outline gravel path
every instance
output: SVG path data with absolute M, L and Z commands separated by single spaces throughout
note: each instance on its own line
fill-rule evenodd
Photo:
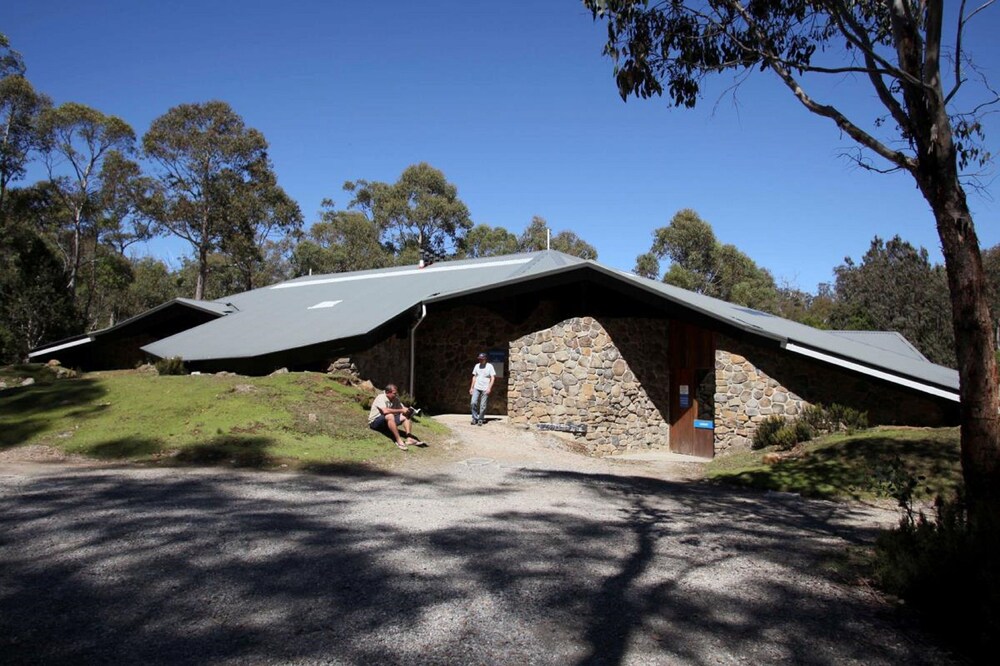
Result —
M 895 516 L 873 509 L 717 488 L 698 481 L 701 465 L 659 461 L 596 460 L 575 454 L 559 439 L 494 422 L 478 429 L 453 416 L 454 440 L 432 444 L 436 456 L 399 453 L 399 466 L 386 470 L 343 469 L 326 475 L 98 466 L 68 462 L 0 461 L 0 663 L 343 664 L 730 664 L 740 663 L 949 664 L 899 613 L 869 591 L 840 580 L 832 563 L 851 546 L 871 540 L 875 526 L 893 522 Z

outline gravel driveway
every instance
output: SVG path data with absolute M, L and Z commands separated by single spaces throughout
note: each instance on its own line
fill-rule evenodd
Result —
M 734 491 L 699 482 L 700 466 L 675 462 L 594 460 L 569 452 L 554 436 L 530 433 L 495 422 L 476 429 L 454 416 L 455 440 L 432 444 L 442 455 L 400 454 L 400 465 L 389 470 L 338 469 L 322 475 L 0 462 L 0 663 L 341 664 L 733 664 L 737 663 L 894 664 L 949 663 L 897 611 L 870 592 L 841 580 L 831 565 L 849 546 L 871 540 L 875 527 L 895 517 L 869 508 Z

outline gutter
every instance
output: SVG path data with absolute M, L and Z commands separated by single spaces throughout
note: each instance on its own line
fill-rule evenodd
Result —
M 427 309 L 425 304 L 421 304 L 421 314 L 420 316 L 409 332 L 410 342 L 409 392 L 409 394 L 412 401 L 415 397 L 415 332 L 426 316 Z
M 89 343 L 94 340 L 94 336 L 87 336 L 82 339 L 41 349 L 28 354 L 29 359 L 37 356 L 51 353 L 76 346 Z
M 960 401 L 958 393 L 942 389 L 920 382 L 912 380 L 856 363 L 789 342 L 783 346 L 786 350 L 816 359 L 870 376 L 956 402 Z

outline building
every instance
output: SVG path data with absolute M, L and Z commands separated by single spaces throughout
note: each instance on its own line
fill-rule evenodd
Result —
M 896 333 L 824 331 L 552 251 L 437 263 L 425 268 L 407 267 L 303 277 L 221 299 L 204 306 L 211 319 L 141 346 L 142 351 L 154 357 L 181 357 L 191 369 L 259 374 L 278 369 L 326 369 L 332 360 L 348 356 L 363 376 L 380 385 L 391 382 L 406 388 L 431 410 L 466 412 L 471 368 L 479 351 L 486 351 L 499 373 L 489 412 L 507 414 L 512 422 L 572 431 L 597 455 L 650 447 L 708 457 L 748 443 L 759 422 L 771 414 L 794 418 L 809 404 L 841 404 L 868 412 L 871 423 L 939 426 L 958 423 L 958 378 L 957 371 L 931 363 Z M 71 349 L 64 343 L 33 352 L 38 361 Z M 91 333 L 94 345 L 104 336 Z

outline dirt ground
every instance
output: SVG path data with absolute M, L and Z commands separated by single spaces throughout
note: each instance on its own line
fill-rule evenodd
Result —
M 734 490 L 700 481 L 703 464 L 667 455 L 596 459 L 580 455 L 572 444 L 554 435 L 518 429 L 497 421 L 475 428 L 458 416 L 443 418 L 454 434 L 422 451 L 397 454 L 386 469 L 344 467 L 323 474 L 199 468 L 160 468 L 57 461 L 43 448 L 6 452 L 0 465 L 0 664 L 123 663 L 192 664 L 801 664 L 944 664 L 952 661 L 899 607 L 856 581 L 845 562 L 896 517 L 877 508 Z

